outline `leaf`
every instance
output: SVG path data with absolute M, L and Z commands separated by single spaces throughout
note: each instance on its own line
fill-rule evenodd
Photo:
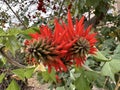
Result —
M 24 24 L 28 26 L 29 25 L 29 21 L 27 17 L 25 15 L 24 18 Z
M 99 88 L 103 88 L 103 87 L 105 83 L 106 78 L 103 76 L 99 76 L 101 77 L 97 78 L 96 82 L 95 80 L 95 85 Z
M 101 71 L 101 73 L 105 76 L 110 76 L 112 80 L 116 80 L 114 78 L 114 74 L 120 71 L 120 67 L 119 69 L 120 64 L 120 60 L 112 59 L 114 60 L 109 61 L 111 62 L 106 62 Z
M 62 86 L 63 87 L 57 87 L 56 90 L 64 90 L 66 89 Z
M 96 0 L 86 0 L 86 4 L 88 8 L 89 7 L 93 6 L 95 8 L 98 6 L 100 1 L 98 0 L 96 3 Z
M 87 80 L 88 79 L 84 76 L 84 72 L 83 74 L 82 72 L 79 78 L 76 78 L 75 83 L 76 89 L 79 90 L 90 90 L 89 83 Z
M 12 28 L 6 31 L 6 33 L 7 36 L 15 36 L 23 31 L 17 28 Z
M 52 71 L 49 73 L 48 71 L 42 72 L 43 79 L 46 81 L 47 81 L 54 82 L 52 81 L 56 82 L 55 74 L 56 76 L 55 71 L 53 68 Z
M 5 76 L 5 73 L 2 73 L 0 76 L 0 82 L 1 84 Z
M 7 38 L 6 43 L 4 45 L 12 51 L 13 54 L 19 47 L 20 47 L 17 40 L 15 36 L 9 36 L 11 37 Z
M 24 76 L 27 78 L 31 78 L 34 70 L 34 68 L 28 68 L 24 70 L 25 72 L 24 71 Z
M 88 82 L 92 82 L 96 80 L 100 75 L 94 71 L 85 71 L 86 78 L 90 81 Z
M 17 84 L 15 80 L 12 80 L 7 89 L 5 90 L 20 90 L 20 88 L 18 84 Z
M 114 39 L 113 38 L 109 38 L 111 39 L 102 40 L 103 42 L 102 47 L 105 48 L 109 48 L 116 47 L 116 45 L 114 43 Z M 106 31 L 106 29 L 103 30 Z M 105 33 L 108 34 L 108 33 L 109 32 Z
M 3 67 L 4 64 L 2 60 L 0 58 L 0 68 Z
M 114 54 L 112 56 L 113 59 L 120 59 L 120 44 L 119 44 L 114 51 Z
M 97 81 L 97 78 L 101 75 L 99 74 L 94 71 L 87 71 L 83 69 L 85 68 L 77 68 L 79 69 L 75 71 L 77 72 L 74 74 L 76 74 L 80 73 L 79 78 L 78 76 L 75 80 L 75 86 L 77 90 L 91 90 L 90 87 L 90 82 L 92 84 L 96 79 Z M 76 76 L 75 75 L 75 77 L 76 77 Z
M 21 34 L 27 34 L 39 32 L 38 33 L 40 32 L 38 27 L 30 27 L 30 28 L 21 32 Z
M 24 80 L 25 76 L 24 75 L 24 69 L 16 69 L 11 71 L 13 72 L 13 73 L 17 75 L 20 79 Z
M 0 36 L 2 36 L 6 35 L 5 31 L 1 29 L 0 30 Z
M 93 58 L 97 61 L 99 61 L 102 62 L 100 61 L 105 62 L 109 62 L 111 60 L 107 59 L 99 50 L 96 52 L 96 55 L 93 55 Z
M 24 78 L 31 78 L 34 70 L 34 68 L 26 68 L 24 69 L 17 69 L 12 71 L 13 73 L 17 75 L 20 79 L 24 80 Z
M 38 32 L 39 34 L 40 32 L 38 27 L 30 27 L 30 28 L 21 32 L 22 33 L 19 33 L 24 35 L 26 39 L 31 39 L 31 36 L 30 38 L 29 34 Z
M 15 36 L 23 31 L 21 30 L 16 28 L 12 28 L 10 29 L 5 32 L 4 30 L 0 30 L 0 36 L 8 37 L 11 36 Z

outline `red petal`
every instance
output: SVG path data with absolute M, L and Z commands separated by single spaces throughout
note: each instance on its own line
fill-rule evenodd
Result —
M 57 50 L 63 48 L 66 43 L 64 42 L 62 43 L 58 46 L 56 48 Z
M 69 43 L 65 45 L 65 47 L 63 48 L 68 49 L 79 39 L 77 38 L 75 39 Z
M 75 62 L 76 60 L 76 65 L 78 66 L 82 66 L 83 62 L 84 64 L 85 58 L 86 57 L 81 57 L 79 58 L 74 58 Z
M 66 73 L 67 70 L 67 67 L 63 64 L 61 60 L 57 59 L 57 61 Z
M 62 55 L 64 55 L 69 51 L 65 50 L 61 50 L 60 53 Z
M 89 51 L 90 54 L 95 54 L 97 50 L 95 47 L 91 47 Z
M 25 40 L 24 44 L 27 45 L 31 44 L 30 43 L 30 40 Z
M 77 25 L 76 23 L 76 30 L 78 33 L 80 29 L 81 31 L 81 27 L 85 26 L 83 25 L 85 17 L 83 16 L 78 23 Z
M 39 38 L 40 34 L 36 33 L 34 34 L 29 34 L 32 38 L 37 39 Z
M 84 25 L 80 26 L 79 25 L 78 33 L 76 33 L 80 36 L 83 36 L 84 32 Z
M 52 66 L 48 64 L 48 72 L 51 73 L 51 69 L 53 68 L 50 67 Z
M 92 27 L 92 25 L 90 25 L 85 32 L 85 37 L 88 33 L 89 34 L 90 31 Z
M 68 11 L 68 23 L 69 31 L 71 35 L 72 38 L 74 35 L 74 29 L 71 16 L 70 13 L 70 11 Z

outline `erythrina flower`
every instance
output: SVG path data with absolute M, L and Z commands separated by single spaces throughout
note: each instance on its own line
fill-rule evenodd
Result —
M 53 67 L 57 70 L 55 71 L 62 71 L 60 70 L 67 71 L 67 66 L 72 64 L 76 63 L 77 66 L 81 66 L 85 62 L 87 54 L 95 54 L 96 49 L 94 46 L 97 40 L 95 39 L 96 33 L 90 33 L 90 32 L 92 25 L 90 25 L 85 31 L 84 28 L 84 15 L 79 22 L 76 19 L 76 23 L 73 25 L 70 13 L 68 10 L 68 22 L 67 26 L 63 21 L 61 26 L 58 22 L 56 18 L 54 24 L 56 25 L 53 33 L 47 26 L 43 26 L 43 24 L 40 28 L 40 34 L 38 33 L 31 34 L 29 35 L 33 38 L 31 40 L 27 40 L 25 41 L 26 49 L 26 56 L 29 62 L 31 63 L 31 62 L 35 64 L 40 63 L 41 60 L 45 66 L 48 66 L 49 73 L 50 72 L 52 67 Z
M 80 21 L 77 21 L 76 19 L 76 23 L 77 24 L 73 25 L 70 13 L 68 10 L 68 25 L 66 25 L 63 21 L 63 27 L 66 32 L 64 36 L 65 40 L 68 44 L 67 44 L 63 47 L 66 48 L 68 50 L 66 61 L 68 57 L 68 60 L 75 60 L 77 66 L 84 64 L 84 63 L 86 59 L 86 55 L 91 54 L 95 54 L 96 49 L 95 46 L 94 46 L 97 41 L 95 37 L 96 35 L 96 33 L 90 33 L 90 32 L 92 25 L 90 25 L 85 31 L 84 28 L 84 19 L 85 17 L 83 16 Z
M 61 59 L 61 57 L 63 57 L 67 52 L 68 51 L 63 49 L 63 45 L 65 44 L 62 40 L 58 42 L 57 43 L 57 39 L 61 38 L 62 33 L 60 33 L 62 32 L 58 30 L 60 29 L 55 29 L 55 33 L 52 33 L 50 29 L 46 26 L 41 26 L 40 29 L 40 35 L 39 33 L 31 34 L 29 35 L 33 38 L 31 40 L 27 40 L 25 41 L 26 49 L 26 53 L 27 53 L 26 55 L 28 62 L 34 63 L 35 62 L 40 63 L 41 60 L 45 66 L 48 66 L 49 73 L 50 72 L 52 67 L 53 67 L 57 70 L 55 71 L 62 71 L 60 70 L 67 71 L 67 68 L 63 63 Z

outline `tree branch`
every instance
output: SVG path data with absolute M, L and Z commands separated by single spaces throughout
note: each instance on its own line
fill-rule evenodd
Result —
M 82 66 L 85 70 L 90 71 L 95 71 L 93 70 L 87 66 L 85 65 Z M 101 73 L 97 71 L 96 71 L 95 72 L 99 74 Z
M 12 54 L 9 50 L 5 49 L 5 46 L 0 46 L 0 51 L 1 55 L 5 57 L 8 62 L 15 66 L 22 68 L 26 68 L 27 67 L 17 62 Z
M 25 25 L 24 23 L 14 11 L 6 0 L 3 0 L 10 9 L 14 14 L 24 27 L 27 29 L 26 23 Z
M 61 6 L 58 14 L 58 16 L 59 18 L 62 10 L 62 8 L 64 4 L 65 0 L 62 0 L 64 1 L 60 3 L 62 4 L 59 6 Z
M 116 85 L 115 90 L 119 90 L 120 84 L 120 77 L 119 75 L 119 79 Z

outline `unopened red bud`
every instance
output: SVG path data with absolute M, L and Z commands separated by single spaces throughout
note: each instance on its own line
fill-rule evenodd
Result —
M 46 9 L 44 8 L 42 8 L 42 12 L 46 13 Z
M 33 15 L 32 17 L 35 18 L 37 17 Z
M 56 6 L 54 4 L 53 9 L 56 10 Z

